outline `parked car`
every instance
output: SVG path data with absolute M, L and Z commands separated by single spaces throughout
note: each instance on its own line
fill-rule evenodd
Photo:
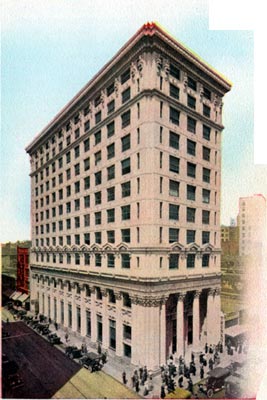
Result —
M 204 392 L 207 396 L 208 398 L 212 398 L 212 397 L 214 393 L 219 391 L 224 388 L 225 383 L 225 379 L 231 374 L 231 372 L 229 368 L 228 368 L 217 367 L 212 370 L 208 372 L 209 376 L 204 384 L 199 384 L 200 391 Z
M 86 368 L 92 372 L 96 371 L 101 370 L 102 366 L 101 361 L 101 355 L 96 354 L 92 352 L 89 352 L 81 358 L 80 357 L 79 363 Z
M 82 352 L 80 348 L 79 350 L 76 346 L 67 346 L 65 350 L 65 354 L 70 358 L 72 359 L 76 358 L 80 358 L 82 356 Z
M 48 339 L 49 341 L 52 345 L 56 344 L 60 344 L 61 342 L 60 336 L 59 338 L 56 333 L 51 333 L 48 335 Z

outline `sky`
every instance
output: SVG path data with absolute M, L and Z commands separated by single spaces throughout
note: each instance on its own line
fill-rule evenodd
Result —
M 171 0 L 167 2 L 160 0 L 101 0 L 3 0 L 2 5 L 1 86 L 1 219 L 0 242 L 30 239 L 30 164 L 25 148 L 69 100 L 75 95 L 146 21 L 157 21 L 174 37 L 191 49 L 230 80 L 233 84 L 232 90 L 225 96 L 223 116 L 224 128 L 222 146 L 222 172 L 221 223 L 228 225 L 231 218 L 236 218 L 238 211 L 238 201 L 240 197 L 261 193 L 267 196 L 267 165 L 254 163 L 254 82 L 254 30 L 209 30 L 209 0 Z

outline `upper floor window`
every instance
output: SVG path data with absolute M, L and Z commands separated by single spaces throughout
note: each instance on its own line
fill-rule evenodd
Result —
M 121 139 L 122 148 L 122 152 L 126 151 L 126 150 L 130 149 L 131 144 L 130 137 L 131 139 L 130 134 L 129 134 L 125 136 Z
M 131 87 L 128 87 L 127 89 L 123 91 L 121 97 L 122 95 L 122 104 L 123 104 L 131 98 Z
M 130 157 L 126 159 L 122 161 L 121 160 L 122 174 L 123 175 L 131 172 Z
M 196 164 L 190 163 L 191 162 L 187 162 L 187 176 L 194 178 L 196 177 Z
M 107 159 L 110 159 L 114 157 L 115 155 L 115 144 L 113 143 L 108 146 L 107 147 Z
M 188 87 L 195 91 L 197 90 L 197 84 L 195 80 L 193 78 L 189 77 L 188 78 Z
M 127 197 L 131 195 L 131 182 L 129 181 L 127 182 L 126 182 L 122 184 L 121 183 L 122 197 Z
M 102 117 L 101 116 L 101 110 L 95 114 L 95 124 L 99 123 L 100 122 Z
M 210 169 L 206 168 L 203 168 L 203 182 L 210 183 L 210 171 L 211 173 Z
M 172 84 L 170 84 L 169 91 L 169 95 L 174 98 L 177 99 L 179 99 L 179 88 L 176 86 Z
M 179 125 L 179 122 L 180 112 L 176 109 L 172 107 L 170 107 L 170 120 L 173 124 L 178 125 Z
M 196 142 L 193 141 L 189 139 L 187 139 L 187 153 L 193 156 L 197 155 L 196 154 Z
M 204 189 L 202 189 L 202 199 L 203 203 L 210 203 L 210 190 Z
M 101 130 L 98 131 L 94 134 L 95 138 L 95 145 L 96 145 L 101 142 Z
M 126 71 L 121 74 L 121 84 L 123 84 L 130 79 L 130 69 L 129 67 Z
M 179 158 L 175 157 L 170 155 L 169 158 L 169 170 L 172 172 L 179 173 L 179 160 L 180 162 Z
M 129 125 L 130 124 L 131 116 L 131 110 L 129 110 L 125 112 L 121 115 L 122 127 L 123 128 Z
M 210 161 L 210 149 L 206 147 L 203 146 L 203 160 Z
M 211 100 L 211 91 L 205 87 L 203 87 L 203 94 L 204 98 L 205 98 L 209 100 Z
M 180 78 L 180 72 L 179 68 L 175 66 L 175 65 L 171 63 L 170 66 L 170 75 L 179 80 Z
M 178 197 L 179 195 L 179 182 L 171 180 L 169 182 L 169 195 L 172 196 Z
M 179 240 L 179 229 L 173 228 L 169 228 L 169 243 L 178 242 Z
M 190 132 L 195 133 L 196 131 L 196 122 L 198 122 L 194 119 L 188 116 L 187 119 L 187 130 Z
M 169 269 L 178 269 L 179 263 L 179 254 L 170 254 L 169 259 Z
M 113 120 L 112 122 L 107 125 L 107 136 L 108 138 L 114 135 L 115 131 L 115 124 Z
M 209 118 L 210 118 L 210 111 L 211 111 L 210 107 L 204 104 L 203 105 L 203 115 Z
M 110 101 L 107 105 L 108 114 L 111 114 L 115 109 L 115 101 L 114 99 Z
M 189 253 L 188 255 L 187 253 L 187 260 L 186 258 L 187 264 L 187 268 L 194 268 L 195 266 L 195 254 L 193 254 Z
M 187 98 L 187 103 L 188 107 L 191 107 L 189 108 L 195 109 L 196 107 L 196 99 L 192 96 L 188 95 Z
M 210 139 L 211 128 L 205 125 L 203 125 L 203 138 L 207 140 L 211 140 Z
M 179 149 L 179 142 L 180 136 L 174 132 L 170 131 L 169 134 L 169 146 L 176 149 Z
M 110 84 L 107 88 L 106 93 L 107 91 L 107 96 L 109 96 L 114 92 L 115 88 L 114 82 L 111 83 L 113 84 Z

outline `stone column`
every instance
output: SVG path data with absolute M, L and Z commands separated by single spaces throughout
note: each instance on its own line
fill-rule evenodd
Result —
M 86 336 L 86 313 L 85 298 L 86 290 L 84 286 L 83 286 L 81 290 L 81 307 L 80 305 L 81 311 L 80 309 L 81 315 L 81 336 Z
M 160 364 L 166 364 L 166 307 L 167 297 L 162 299 L 160 307 Z
M 122 316 L 122 296 L 121 292 L 115 292 L 116 304 L 116 355 L 122 357 L 123 355 L 123 335 Z
M 67 282 L 65 282 L 64 285 L 64 327 L 68 328 L 69 324 L 68 317 L 68 292 L 67 288 L 68 290 Z
M 39 312 L 40 314 L 44 314 L 44 310 L 43 297 L 43 292 L 42 288 L 39 292 Z
M 216 317 L 216 320 L 214 328 L 214 344 L 217 344 L 221 339 L 221 305 L 220 288 L 216 288 L 215 290 L 214 297 L 214 313 Z
M 178 294 L 177 305 L 177 348 L 176 346 L 177 355 L 180 356 L 180 355 L 184 356 L 184 306 L 184 301 L 186 293 L 180 293 Z
M 102 290 L 102 301 L 103 309 L 102 316 L 103 336 L 102 343 L 103 349 L 107 350 L 109 346 L 109 322 L 107 313 L 108 295 L 108 291 L 106 290 Z
M 97 339 L 97 326 L 96 311 L 95 300 L 96 296 L 96 292 L 95 287 L 92 287 L 91 290 L 91 338 L 92 342 L 96 343 Z
M 60 296 L 59 295 L 60 290 L 58 290 L 57 295 L 57 317 L 56 321 L 59 325 L 61 322 L 61 300 L 62 300 Z
M 72 283 L 72 287 L 71 292 L 72 295 L 71 299 L 72 309 L 72 330 L 73 332 L 77 332 L 77 313 L 75 297 L 77 292 L 76 285 L 75 283 Z
M 199 298 L 201 293 L 200 291 L 196 291 L 194 294 L 193 307 L 193 346 L 194 350 L 199 350 L 199 345 L 200 345 L 199 341 L 200 331 L 200 315 L 199 302 Z
M 214 337 L 213 337 L 216 318 L 216 316 L 214 312 L 214 303 L 213 299 L 214 295 L 214 289 L 209 289 L 207 299 L 207 339 L 208 345 L 213 344 L 214 344 Z

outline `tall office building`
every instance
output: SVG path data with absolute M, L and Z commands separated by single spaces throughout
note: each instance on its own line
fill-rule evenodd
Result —
M 264 196 L 260 194 L 256 194 L 252 196 L 245 197 L 239 198 L 239 213 L 238 217 L 239 227 L 239 248 L 240 256 L 259 256 L 261 257 L 266 250 L 267 228 L 267 217 L 266 200 Z
M 183 354 L 189 349 L 197 349 L 206 342 L 217 343 L 221 338 L 220 315 L 220 188 L 221 162 L 222 97 L 232 87 L 224 78 L 154 23 L 146 23 L 40 133 L 25 150 L 30 154 L 32 203 L 31 293 L 32 309 L 38 310 L 65 327 L 87 337 L 92 343 L 101 342 L 103 347 L 118 356 L 129 358 L 134 365 L 141 364 L 155 370 L 170 353 Z

